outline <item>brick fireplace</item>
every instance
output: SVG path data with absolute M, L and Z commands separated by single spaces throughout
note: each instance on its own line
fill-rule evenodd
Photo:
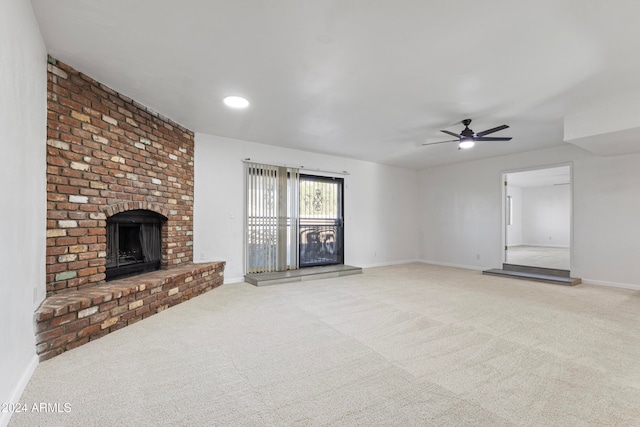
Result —
M 49 58 L 48 69 L 47 168 L 47 298 L 36 314 L 39 355 L 47 358 L 142 318 L 221 284 L 224 263 L 192 265 L 193 240 L 194 136 L 193 132 L 53 58 Z M 121 223 L 134 213 L 146 212 L 158 219 L 158 272 L 107 282 L 107 269 L 113 262 L 112 246 L 107 247 L 107 223 Z M 136 255 L 121 251 L 120 259 Z
M 47 261 L 47 291 L 49 295 L 64 289 L 76 289 L 104 281 L 106 268 L 106 220 L 113 215 L 130 210 L 142 209 L 152 211 L 167 218 L 163 231 L 162 266 L 166 268 L 191 261 L 193 232 L 193 132 L 101 84 L 61 62 L 51 60 L 48 66 L 48 105 L 47 178 L 48 182 Z

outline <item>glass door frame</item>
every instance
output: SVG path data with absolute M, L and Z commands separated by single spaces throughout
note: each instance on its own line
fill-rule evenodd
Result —
M 337 265 L 344 264 L 344 178 L 303 174 L 299 176 L 300 187 L 299 196 L 299 237 L 298 241 L 299 261 L 300 268 L 328 265 Z M 318 218 L 314 225 L 313 218 L 305 217 L 303 211 L 311 206 L 316 206 L 325 201 L 314 196 L 312 201 L 310 194 L 304 194 L 303 185 L 304 181 L 311 182 L 337 183 L 336 206 L 336 213 L 335 218 Z

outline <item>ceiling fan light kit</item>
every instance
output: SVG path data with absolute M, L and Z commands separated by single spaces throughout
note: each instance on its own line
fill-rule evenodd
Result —
M 509 128 L 509 125 L 502 125 L 480 132 L 476 133 L 469 128 L 472 119 L 466 119 L 461 122 L 465 127 L 459 134 L 446 130 L 441 130 L 441 132 L 454 137 L 458 139 L 431 143 L 425 143 L 421 145 L 432 145 L 453 142 L 458 142 L 458 149 L 467 149 L 473 147 L 477 141 L 510 141 L 512 137 L 487 137 L 487 135 Z
M 459 149 L 465 149 L 472 148 L 475 144 L 476 143 L 472 140 L 474 139 L 465 139 L 459 142 Z

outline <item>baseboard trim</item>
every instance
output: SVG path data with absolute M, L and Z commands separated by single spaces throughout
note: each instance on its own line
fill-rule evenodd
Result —
M 15 403 L 19 402 L 22 395 L 34 372 L 38 365 L 39 361 L 38 356 L 34 354 L 18 382 L 11 393 L 7 402 L 4 403 Z M 7 427 L 13 413 L 11 412 L 0 412 L 0 427 Z
M 604 281 L 588 279 L 582 279 L 582 283 L 585 284 L 600 286 L 619 288 L 635 290 L 640 291 L 640 285 L 634 284 L 630 284 Z
M 434 265 L 450 267 L 466 269 L 472 270 L 481 271 L 491 268 L 492 267 L 466 265 L 436 261 L 430 260 L 420 260 L 417 262 L 420 262 L 426 264 L 430 264 Z
M 510 247 L 525 246 L 542 247 L 549 248 L 553 248 L 570 249 L 570 247 L 565 245 L 561 245 L 543 244 L 533 244 L 521 243 L 523 244 L 515 245 L 507 245 Z
M 360 266 L 364 269 L 369 268 L 373 268 L 389 266 L 407 264 L 414 263 L 418 263 L 422 261 L 417 259 L 413 259 L 411 260 L 404 260 L 387 262 L 379 263 L 365 264 L 361 264 L 355 263 Z
M 223 285 L 224 284 L 240 283 L 245 282 L 244 277 L 245 276 L 239 276 L 241 277 L 235 277 L 227 278 L 225 277 Z

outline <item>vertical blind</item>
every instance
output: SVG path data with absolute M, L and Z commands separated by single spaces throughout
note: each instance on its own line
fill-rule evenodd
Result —
M 245 162 L 246 190 L 246 265 L 245 270 L 248 274 L 277 271 L 282 271 L 298 268 L 299 169 L 295 168 L 255 163 Z

